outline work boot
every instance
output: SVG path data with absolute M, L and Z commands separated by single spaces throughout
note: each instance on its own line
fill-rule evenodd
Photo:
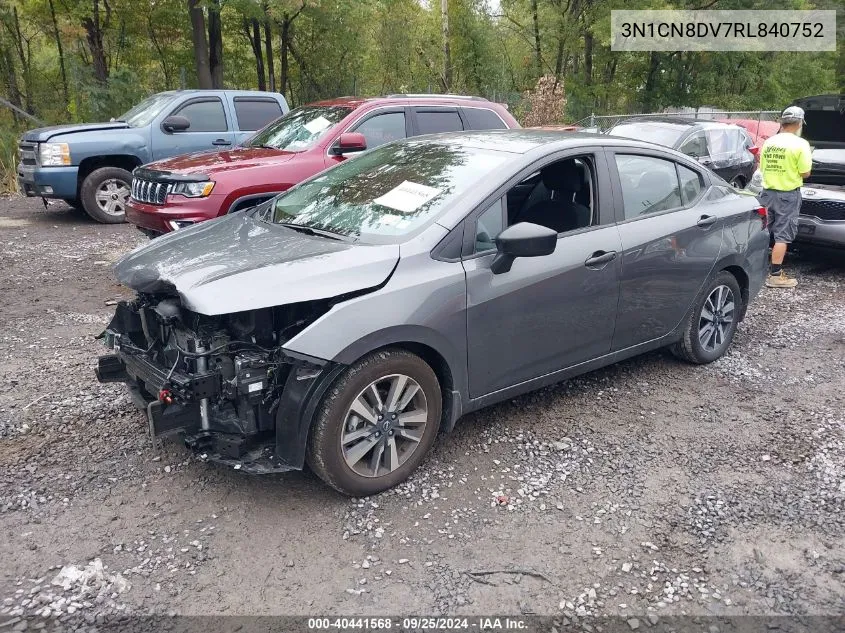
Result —
M 793 288 L 797 286 L 799 281 L 786 275 L 785 271 L 781 270 L 779 274 L 770 274 L 766 281 L 766 286 L 773 288 Z

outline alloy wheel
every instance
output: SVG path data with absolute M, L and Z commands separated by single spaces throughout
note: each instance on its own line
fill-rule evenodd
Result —
M 728 333 L 733 323 L 735 306 L 733 291 L 727 285 L 718 285 L 709 295 L 702 308 L 699 320 L 698 338 L 703 349 L 709 352 L 719 349 L 726 344 Z
M 117 179 L 112 178 L 103 181 L 96 191 L 95 196 L 96 202 L 100 210 L 109 215 L 118 216 L 125 214 L 125 206 L 130 194 L 129 188 L 127 184 Z
M 347 410 L 340 439 L 342 453 L 348 467 L 362 477 L 379 477 L 396 470 L 417 450 L 424 435 L 428 417 L 428 408 L 424 391 L 414 379 L 404 374 L 393 374 L 375 380 L 359 393 Z

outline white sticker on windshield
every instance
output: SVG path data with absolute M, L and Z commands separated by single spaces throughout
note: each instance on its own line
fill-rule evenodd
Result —
M 324 130 L 330 126 L 331 122 L 324 117 L 320 116 L 303 125 L 303 126 L 311 135 L 316 134 Z
M 439 194 L 442 190 L 409 181 L 405 181 L 396 187 L 373 201 L 376 203 L 404 213 L 411 213 Z

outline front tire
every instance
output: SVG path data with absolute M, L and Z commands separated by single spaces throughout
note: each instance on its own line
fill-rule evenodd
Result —
M 388 489 L 403 481 L 419 466 L 434 443 L 441 420 L 442 397 L 439 382 L 432 368 L 418 356 L 400 349 L 386 349 L 366 356 L 349 367 L 328 390 L 318 410 L 308 443 L 306 458 L 309 466 L 322 480 L 340 492 L 353 496 L 368 496 Z
M 117 167 L 103 167 L 93 171 L 84 179 L 80 191 L 80 197 L 85 211 L 93 219 L 99 222 L 110 224 L 121 223 L 125 221 L 125 207 L 130 195 L 130 188 L 132 177 L 129 171 Z
M 678 358 L 694 364 L 704 364 L 712 362 L 721 357 L 728 349 L 735 335 L 742 306 L 741 291 L 735 277 L 727 271 L 721 271 L 704 289 L 690 313 L 684 326 L 682 339 L 672 346 L 671 350 Z

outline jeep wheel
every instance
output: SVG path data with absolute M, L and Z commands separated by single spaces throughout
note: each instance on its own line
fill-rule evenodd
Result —
M 339 491 L 354 496 L 368 496 L 390 488 L 405 480 L 420 464 L 433 444 L 440 424 L 442 399 L 440 386 L 432 368 L 419 357 L 403 350 L 389 349 L 370 354 L 348 368 L 329 389 L 318 411 L 308 444 L 307 457 L 309 466 L 324 481 Z
M 94 170 L 86 177 L 81 186 L 81 198 L 84 209 L 89 216 L 100 223 L 122 223 L 125 219 L 125 206 L 130 194 L 130 186 L 132 177 L 129 171 L 115 167 L 105 167 Z

